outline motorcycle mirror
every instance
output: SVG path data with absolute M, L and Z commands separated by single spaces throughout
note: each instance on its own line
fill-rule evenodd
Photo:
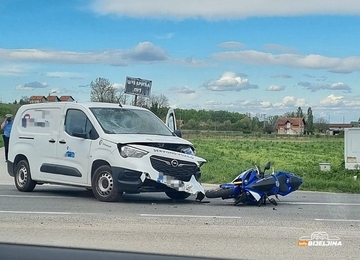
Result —
M 264 170 L 269 170 L 271 165 L 270 161 L 268 161 L 265 166 Z

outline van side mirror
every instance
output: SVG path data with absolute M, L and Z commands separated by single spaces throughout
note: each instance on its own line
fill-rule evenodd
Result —
M 178 130 L 178 129 L 174 131 L 175 135 L 181 138 L 182 138 L 182 134 L 181 130 Z

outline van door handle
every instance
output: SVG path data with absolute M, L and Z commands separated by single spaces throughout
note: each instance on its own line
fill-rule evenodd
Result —
M 54 139 L 50 139 L 49 142 L 51 143 L 55 143 L 55 140 Z
M 66 144 L 66 141 L 62 140 L 60 140 L 59 143 L 62 144 Z

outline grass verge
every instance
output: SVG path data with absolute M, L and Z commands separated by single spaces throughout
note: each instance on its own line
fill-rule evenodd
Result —
M 347 170 L 344 166 L 344 138 L 280 138 L 276 140 L 262 137 L 258 138 L 253 137 L 229 138 L 224 139 L 220 138 L 202 138 L 198 136 L 194 138 L 186 138 L 195 144 L 197 155 L 206 159 L 207 163 L 202 168 L 202 182 L 215 184 L 229 182 L 241 172 L 256 165 L 264 166 L 267 161 L 271 162 L 271 171 L 284 171 L 291 172 L 303 178 L 304 182 L 300 189 L 303 190 L 352 193 L 360 193 L 360 171 L 356 170 Z M 321 171 L 318 163 L 331 163 L 331 171 Z M 353 176 L 358 176 L 356 181 Z

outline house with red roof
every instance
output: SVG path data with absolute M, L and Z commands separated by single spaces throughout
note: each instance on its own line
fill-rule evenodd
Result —
M 276 124 L 277 128 L 277 133 L 280 134 L 284 134 L 297 135 L 304 134 L 305 130 L 306 123 L 304 118 L 302 117 L 282 117 L 278 119 Z
M 45 96 L 32 96 L 29 98 L 29 102 L 32 103 L 40 103 L 47 102 L 47 100 Z
M 71 96 L 61 96 L 60 99 L 60 101 L 65 102 L 72 102 L 76 100 Z
M 46 98 L 48 102 L 59 102 L 60 101 L 59 97 L 55 96 L 49 96 Z

